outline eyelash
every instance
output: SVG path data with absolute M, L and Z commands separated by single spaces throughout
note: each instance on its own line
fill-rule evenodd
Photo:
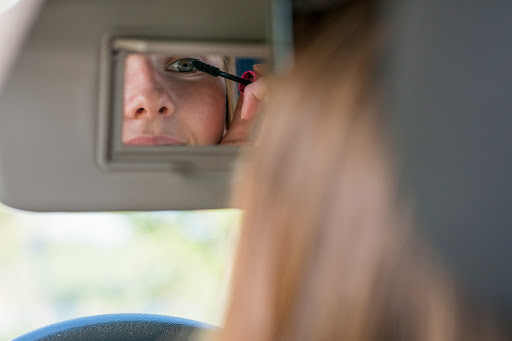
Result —
M 165 71 L 170 72 L 187 73 L 191 73 L 195 71 L 197 71 L 194 67 L 190 66 L 190 61 L 197 58 L 185 57 L 187 58 L 182 58 L 178 59 L 167 65 L 164 69 Z M 184 71 L 180 70 L 180 68 L 190 68 L 190 70 L 186 70 Z M 180 66 L 179 63 L 188 63 L 183 66 Z M 175 67 L 172 70 L 171 67 Z

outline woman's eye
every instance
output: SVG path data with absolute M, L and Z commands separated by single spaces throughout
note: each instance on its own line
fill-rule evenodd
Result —
M 178 60 L 177 60 L 168 66 L 166 67 L 166 71 L 183 72 L 189 72 L 194 71 L 194 68 L 192 64 L 193 58 L 183 58 Z

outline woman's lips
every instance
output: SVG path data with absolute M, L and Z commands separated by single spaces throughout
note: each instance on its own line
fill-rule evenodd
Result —
M 140 136 L 136 137 L 122 143 L 127 145 L 138 146 L 151 146 L 172 145 L 177 146 L 181 145 L 185 145 L 185 143 L 168 136 L 163 135 L 159 136 Z

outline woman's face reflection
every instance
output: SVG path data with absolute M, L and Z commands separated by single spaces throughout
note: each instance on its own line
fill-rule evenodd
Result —
M 226 126 L 226 87 L 223 79 L 214 77 L 190 68 L 182 60 L 190 56 L 172 56 L 131 54 L 125 59 L 124 80 L 124 112 L 122 132 L 122 143 L 129 145 L 207 145 L 218 144 L 224 134 Z M 194 57 L 222 69 L 223 57 L 214 55 Z

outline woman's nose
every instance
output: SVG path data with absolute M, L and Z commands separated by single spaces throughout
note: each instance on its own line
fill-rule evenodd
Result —
M 169 116 L 175 111 L 175 105 L 172 99 L 161 84 L 149 61 L 142 56 L 134 56 L 130 60 L 131 55 L 126 59 L 125 70 L 124 99 L 124 113 L 125 117 L 138 119 L 151 118 L 158 116 Z
M 170 116 L 174 111 L 175 106 L 169 96 L 163 92 L 149 91 L 145 93 L 141 92 L 125 104 L 125 116 L 132 118 L 152 118 L 158 116 Z

